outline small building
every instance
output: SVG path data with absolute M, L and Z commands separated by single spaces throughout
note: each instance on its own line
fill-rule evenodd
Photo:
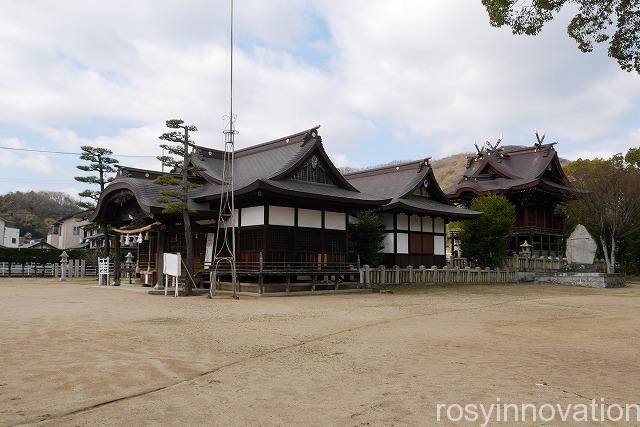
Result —
M 20 246 L 20 249 L 41 249 L 50 250 L 59 249 L 44 241 L 43 239 L 39 239 L 37 240 L 32 240 L 28 243 L 24 244 Z
M 76 248 L 83 245 L 85 238 L 85 233 L 84 229 L 90 222 L 86 220 L 80 220 L 75 217 L 75 214 L 71 214 L 56 220 L 51 226 L 47 235 L 46 242 L 53 247 L 60 249 L 65 249 Z
M 0 217 L 0 243 L 3 247 L 12 248 L 18 248 L 20 244 L 19 240 L 20 233 L 20 229 L 7 226 L 9 222 L 7 219 Z
M 384 261 L 385 265 L 441 267 L 446 265 L 446 224 L 451 221 L 478 217 L 481 213 L 453 206 L 440 187 L 433 173 L 429 159 L 394 165 L 346 174 L 346 179 L 358 189 L 365 192 L 389 199 L 387 203 L 377 209 L 385 226 Z
M 479 151 L 477 155 L 468 158 L 466 171 L 459 182 L 444 191 L 450 200 L 467 207 L 476 197 L 487 194 L 503 194 L 516 208 L 516 222 L 513 229 L 510 250 L 516 254 L 525 240 L 532 245 L 532 255 L 537 256 L 564 256 L 565 246 L 565 232 L 564 217 L 557 210 L 558 205 L 578 197 L 580 192 L 571 186 L 563 170 L 557 153 L 553 144 L 538 143 L 531 147 L 512 149 L 503 149 L 495 147 Z

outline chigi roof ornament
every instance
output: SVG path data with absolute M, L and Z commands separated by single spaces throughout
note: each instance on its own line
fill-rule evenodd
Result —
M 432 157 L 427 157 L 429 158 L 426 158 L 421 162 L 419 167 L 418 169 L 418 173 L 422 172 L 423 171 L 425 167 L 431 167 L 430 162 L 430 161 Z

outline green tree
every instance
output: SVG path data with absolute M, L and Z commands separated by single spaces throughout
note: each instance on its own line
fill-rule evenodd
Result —
M 383 257 L 381 251 L 384 245 L 384 232 L 385 228 L 378 215 L 371 211 L 361 211 L 356 216 L 357 220 L 354 224 L 349 224 L 348 228 L 354 256 L 359 256 L 361 265 L 365 265 L 375 266 L 380 264 Z
M 582 190 L 580 199 L 568 205 L 566 209 L 570 223 L 583 223 L 592 234 L 598 237 L 607 265 L 607 271 L 611 273 L 615 272 L 618 250 L 620 245 L 629 249 L 628 245 L 640 230 L 640 169 L 626 162 L 622 154 L 618 154 L 608 159 L 579 159 L 571 163 L 566 170 L 574 186 Z
M 195 125 L 185 125 L 183 120 L 174 119 L 166 121 L 166 126 L 171 129 L 181 129 L 181 131 L 174 130 L 163 134 L 158 138 L 175 144 L 161 144 L 162 148 L 169 154 L 157 157 L 163 165 L 170 168 L 170 173 L 159 176 L 153 182 L 168 187 L 157 195 L 157 201 L 165 205 L 163 213 L 170 215 L 181 215 L 184 228 L 184 232 L 186 252 L 186 268 L 188 277 L 185 283 L 185 294 L 190 295 L 192 287 L 194 256 L 194 249 L 190 213 L 188 204 L 189 196 L 189 190 L 199 186 L 199 185 L 189 180 L 189 176 L 200 169 L 191 163 L 191 154 L 189 148 L 195 146 L 189 138 L 189 132 L 198 131 Z
M 77 181 L 89 184 L 97 185 L 99 189 L 87 189 L 78 194 L 80 197 L 89 200 L 77 202 L 78 206 L 83 210 L 79 218 L 87 218 L 96 207 L 96 204 L 107 184 L 111 182 L 114 178 L 113 174 L 117 171 L 118 160 L 110 156 L 114 153 L 110 150 L 105 148 L 88 146 L 82 146 L 80 159 L 86 163 L 76 167 L 80 170 L 91 173 L 97 173 L 97 175 L 80 176 L 73 178 Z M 104 238 L 104 245 L 103 250 L 105 255 L 109 257 L 110 251 L 110 239 L 108 226 L 105 222 L 99 225 Z
M 523 3 L 519 0 L 482 0 L 482 4 L 486 7 L 492 26 L 501 27 L 506 25 L 512 28 L 514 34 L 536 35 L 540 32 L 545 24 L 556 16 L 565 5 L 577 5 L 578 11 L 571 21 L 568 27 L 568 33 L 577 43 L 579 49 L 583 52 L 591 52 L 594 48 L 594 43 L 608 43 L 608 54 L 617 61 L 623 70 L 640 72 L 640 3 L 636 0 L 531 0 Z
M 513 227 L 516 217 L 514 205 L 509 202 L 505 196 L 491 194 L 474 199 L 470 209 L 484 213 L 479 219 L 462 221 L 460 230 L 461 248 L 463 256 L 479 266 L 495 268 L 500 267 L 506 255 Z
M 636 148 L 630 148 L 625 156 L 625 161 L 630 167 L 639 168 L 640 170 L 640 147 Z

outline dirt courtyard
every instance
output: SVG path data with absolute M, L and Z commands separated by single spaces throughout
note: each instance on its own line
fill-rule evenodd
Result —
M 95 287 L 93 282 L 61 284 L 52 280 L 4 279 L 0 281 L 0 425 L 34 424 L 83 426 L 92 425 L 447 425 L 436 421 L 436 403 L 516 402 L 589 403 L 592 398 L 621 403 L 640 403 L 640 283 L 624 289 L 592 289 L 530 285 L 438 286 L 408 289 L 390 294 L 365 294 L 270 298 L 172 298 L 124 289 Z

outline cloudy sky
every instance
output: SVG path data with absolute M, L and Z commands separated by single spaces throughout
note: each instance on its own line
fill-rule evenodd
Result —
M 531 144 L 534 128 L 545 130 L 564 158 L 606 156 L 640 144 L 640 76 L 621 71 L 603 49 L 582 55 L 565 32 L 572 11 L 566 10 L 537 37 L 514 37 L 508 30 L 491 28 L 480 0 L 236 0 L 235 110 L 237 114 L 238 146 L 247 146 L 300 131 L 318 124 L 327 150 L 338 165 L 362 167 L 396 159 L 435 158 L 472 149 L 473 142 L 504 135 L 506 144 Z M 0 0 L 0 146 L 75 152 L 83 144 L 108 147 L 118 154 L 150 157 L 120 157 L 122 164 L 157 169 L 158 139 L 167 118 L 183 118 L 201 129 L 194 137 L 198 144 L 222 148 L 223 116 L 228 109 L 228 2 L 224 0 L 144 1 Z M 73 180 L 77 160 L 74 156 L 35 154 L 0 150 L 0 192 L 34 189 L 59 190 L 76 193 L 84 187 Z

